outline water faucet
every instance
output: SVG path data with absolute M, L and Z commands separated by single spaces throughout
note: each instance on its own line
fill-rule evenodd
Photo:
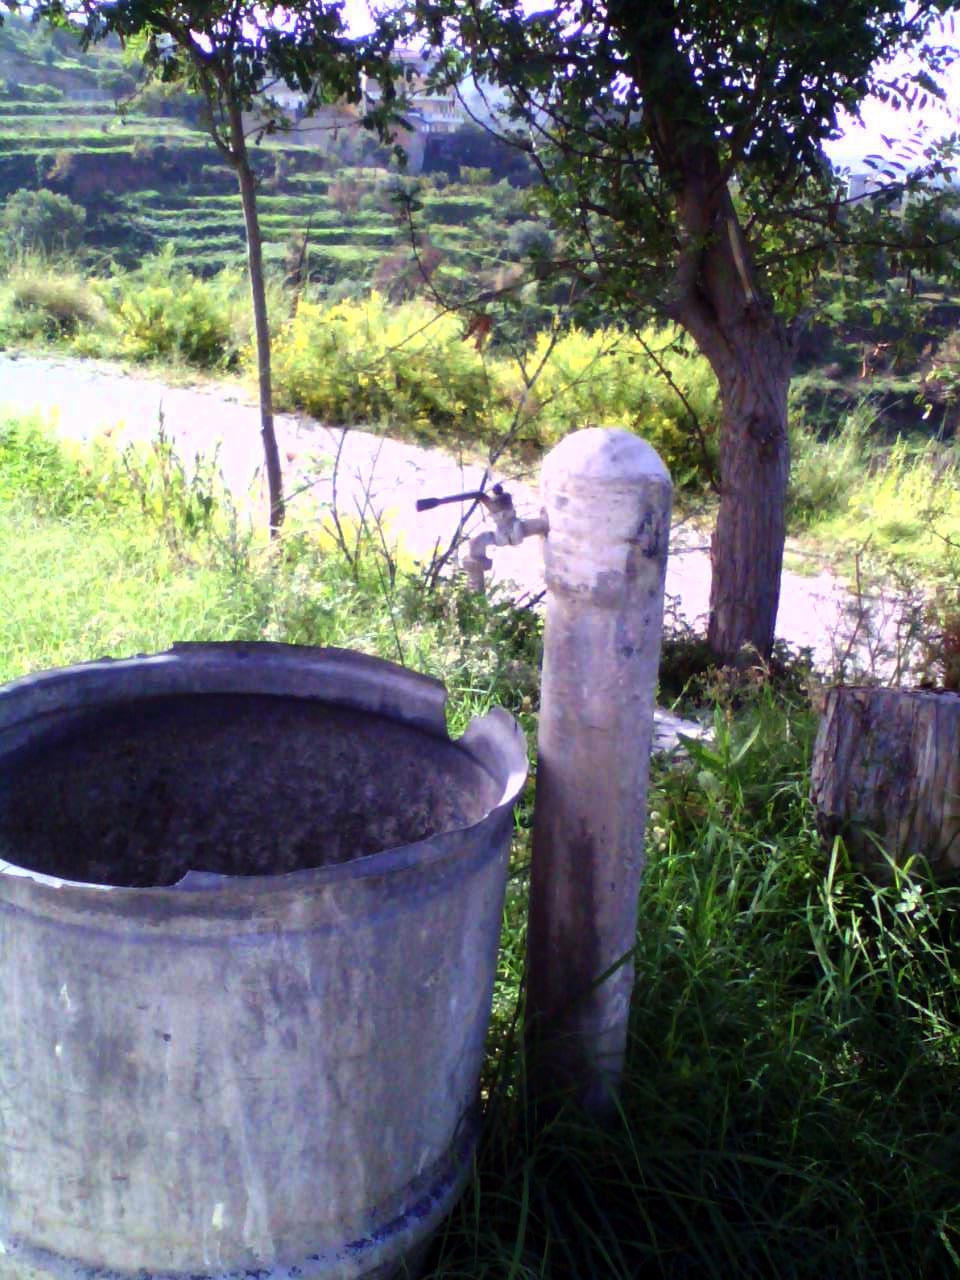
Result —
M 418 512 L 429 510 L 448 503 L 470 501 L 480 503 L 493 519 L 495 529 L 474 536 L 468 542 L 466 554 L 461 557 L 460 564 L 465 571 L 470 588 L 481 593 L 485 590 L 485 573 L 494 565 L 487 552 L 491 546 L 517 546 L 527 537 L 547 534 L 549 526 L 544 510 L 539 517 L 522 519 L 517 516 L 512 497 L 500 484 L 495 484 L 489 493 L 478 490 L 437 498 L 419 499 L 415 505 Z

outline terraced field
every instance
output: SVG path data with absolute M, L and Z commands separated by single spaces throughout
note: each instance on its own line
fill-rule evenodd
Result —
M 87 209 L 84 249 L 97 264 L 109 259 L 129 269 L 173 241 L 180 264 L 203 275 L 243 263 L 245 238 L 235 179 L 197 120 L 197 103 L 182 95 L 170 97 L 154 85 L 139 99 L 133 99 L 133 73 L 118 47 L 98 47 L 83 55 L 63 34 L 52 37 L 12 17 L 0 29 L 0 202 L 19 188 L 48 187 Z M 259 203 L 267 260 L 283 270 L 298 262 L 307 237 L 306 272 L 322 288 L 409 288 L 417 269 L 410 251 L 410 228 L 401 217 L 395 195 L 402 180 L 386 166 L 386 155 L 360 132 L 346 139 L 319 129 L 311 146 L 293 137 L 267 138 L 254 150 L 261 181 Z M 457 185 L 442 175 L 424 180 L 418 217 L 423 246 L 430 249 L 431 265 L 448 284 L 492 278 L 509 259 L 504 226 L 527 217 L 521 193 L 503 183 Z

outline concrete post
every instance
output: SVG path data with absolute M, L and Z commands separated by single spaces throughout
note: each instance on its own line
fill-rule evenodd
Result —
M 583 1105 L 598 1113 L 611 1104 L 622 1075 L 633 973 L 631 954 L 635 938 L 654 704 L 660 648 L 672 488 L 667 469 L 650 444 L 623 430 L 589 428 L 569 436 L 545 458 L 540 489 L 550 529 L 544 544 L 547 596 L 528 941 L 526 1027 L 529 1076 L 534 1097 L 543 1103 L 572 1090 Z

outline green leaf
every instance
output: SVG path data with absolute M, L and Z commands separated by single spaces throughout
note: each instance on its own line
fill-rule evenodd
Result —
M 740 764 L 755 744 L 760 733 L 761 725 L 759 720 L 755 725 L 752 731 L 740 746 L 730 761 L 732 767 L 734 767 Z

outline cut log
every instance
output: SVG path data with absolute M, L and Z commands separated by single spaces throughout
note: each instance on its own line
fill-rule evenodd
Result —
M 837 687 L 828 691 L 814 751 L 811 778 L 811 798 L 817 810 L 817 825 L 822 837 L 830 841 L 839 834 L 858 863 L 875 872 L 890 871 L 884 852 L 898 865 L 914 854 L 923 854 L 936 874 L 945 874 L 960 867 L 960 694 L 858 687 Z

